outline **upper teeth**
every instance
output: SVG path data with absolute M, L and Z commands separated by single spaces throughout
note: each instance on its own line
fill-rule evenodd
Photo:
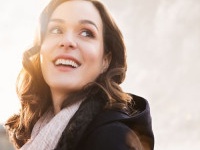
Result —
M 75 68 L 77 68 L 79 65 L 75 62 L 72 60 L 61 59 L 57 59 L 55 63 L 55 65 L 70 65 Z

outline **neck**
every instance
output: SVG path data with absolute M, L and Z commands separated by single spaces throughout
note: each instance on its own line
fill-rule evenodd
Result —
M 63 101 L 67 98 L 67 95 L 59 92 L 59 93 L 54 91 L 50 92 L 52 93 L 52 98 L 54 110 L 54 114 L 58 114 L 56 113 L 60 112 Z
M 54 113 L 55 115 L 60 112 L 61 108 L 61 105 L 53 103 L 54 107 Z

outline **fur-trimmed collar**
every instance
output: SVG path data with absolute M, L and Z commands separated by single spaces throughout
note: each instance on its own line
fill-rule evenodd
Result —
M 102 99 L 98 99 L 91 98 L 87 99 L 83 102 L 78 110 L 72 118 L 67 126 L 64 131 L 61 137 L 55 150 L 75 150 L 76 148 L 76 147 L 88 126 L 95 117 L 103 108 L 105 104 Z

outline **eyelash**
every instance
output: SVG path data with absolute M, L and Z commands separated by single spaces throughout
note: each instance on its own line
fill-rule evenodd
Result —
M 87 29 L 85 29 L 81 31 L 81 34 L 82 36 L 91 38 L 95 38 L 95 36 L 93 32 Z M 82 35 L 84 33 L 86 33 L 86 35 Z
M 80 34 L 81 36 L 91 38 L 95 38 L 95 35 L 91 30 L 87 29 L 83 29 Z M 48 32 L 48 33 L 53 34 L 62 34 L 63 32 L 63 30 L 59 27 L 53 27 L 49 29 Z M 83 33 L 86 33 L 84 36 Z
M 52 27 L 54 28 L 50 28 L 50 30 L 48 32 L 52 34 L 62 34 L 63 32 L 61 31 L 63 30 L 58 27 Z

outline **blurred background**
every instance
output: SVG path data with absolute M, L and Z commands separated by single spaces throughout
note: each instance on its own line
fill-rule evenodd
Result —
M 122 86 L 124 90 L 141 96 L 145 98 L 149 101 L 151 109 L 153 124 L 153 128 L 155 136 L 155 150 L 187 150 L 189 149 L 196 150 L 200 149 L 200 101 L 200 67 L 200 0 L 106 0 L 102 0 L 106 5 L 115 19 L 124 36 L 124 38 L 127 48 L 128 70 L 126 79 Z M 31 45 L 35 31 L 35 29 L 39 15 L 42 9 L 49 0 L 8 0 L 1 2 L 0 8 L 1 10 L 0 17 L 0 67 L 1 71 L 0 78 L 0 124 L 0 150 L 11 150 L 13 149 L 9 142 L 6 134 L 2 126 L 7 118 L 14 113 L 18 112 L 20 106 L 15 91 L 15 81 L 21 66 L 21 56 L 23 51 Z

